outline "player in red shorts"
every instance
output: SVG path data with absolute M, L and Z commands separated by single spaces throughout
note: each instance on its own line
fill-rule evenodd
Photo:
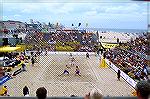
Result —
M 76 65 L 75 77 L 77 75 L 81 76 L 80 73 L 79 67 L 77 66 Z
M 70 65 L 73 66 L 75 65 L 75 58 L 73 58 L 75 57 L 71 58 L 71 62 Z

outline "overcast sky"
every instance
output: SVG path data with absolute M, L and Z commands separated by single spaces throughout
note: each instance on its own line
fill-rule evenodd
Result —
M 148 18 L 147 14 L 148 6 L 147 2 L 140 2 L 130 1 L 122 3 L 122 2 L 116 0 L 115 2 L 109 2 L 108 0 L 104 2 L 103 1 L 99 2 L 95 1 L 91 2 L 91 1 L 87 2 L 83 1 L 83 2 L 77 0 L 77 1 L 72 0 L 68 1 L 64 0 L 60 2 L 56 1 L 45 1 L 39 0 L 36 2 L 32 2 L 32 0 L 20 0 L 22 1 L 12 0 L 11 2 L 7 0 L 3 0 L 1 3 L 3 9 L 2 10 L 2 20 L 17 20 L 25 22 L 29 22 L 30 19 L 33 19 L 34 21 L 57 23 L 61 23 L 70 28 L 72 23 L 77 26 L 79 22 L 82 23 L 81 27 L 85 27 L 85 24 L 88 23 L 88 27 L 103 28 L 109 28 L 130 29 L 147 29 L 147 18 Z

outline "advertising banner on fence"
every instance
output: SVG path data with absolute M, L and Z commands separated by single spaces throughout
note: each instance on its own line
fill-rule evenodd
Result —
M 121 72 L 121 77 L 123 77 L 131 86 L 135 88 L 137 82 L 135 81 L 122 71 Z M 107 59 L 106 58 L 106 63 L 109 64 L 109 65 L 115 72 L 119 72 L 118 71 L 119 68 L 117 67 Z

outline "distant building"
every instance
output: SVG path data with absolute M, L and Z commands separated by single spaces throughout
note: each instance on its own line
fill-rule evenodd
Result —
M 7 36 L 3 37 L 5 36 L 0 36 L 0 46 L 1 46 L 5 45 L 16 46 L 16 44 L 22 43 L 22 39 L 20 38 L 15 38 L 11 36 Z
M 13 30 L 16 29 L 22 29 L 26 27 L 25 23 L 18 21 L 9 20 L 7 21 L 0 21 L 0 25 L 1 24 L 3 29 Z
M 4 26 L 2 21 L 0 21 L 0 28 L 1 30 Z
M 27 28 L 30 29 L 38 29 L 38 24 L 27 24 Z
M 0 37 L 2 35 L 3 29 L 3 22 L 0 22 Z

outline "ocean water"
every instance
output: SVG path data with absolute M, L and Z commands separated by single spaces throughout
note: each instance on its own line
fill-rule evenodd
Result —
M 133 34 L 142 35 L 142 34 L 147 32 L 149 30 L 139 29 L 115 29 L 101 28 L 82 28 L 85 29 L 88 31 L 100 31 L 111 32 L 109 31 L 116 32 L 127 33 L 131 34 L 129 33 Z

